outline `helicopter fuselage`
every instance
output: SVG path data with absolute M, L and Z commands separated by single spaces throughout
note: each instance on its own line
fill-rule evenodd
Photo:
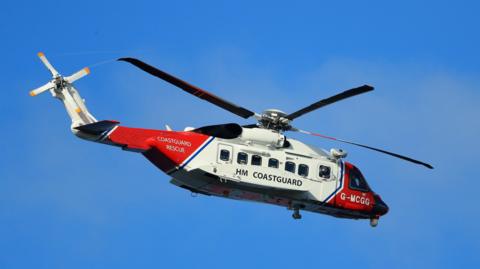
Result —
M 158 168 L 172 177 L 171 183 L 195 193 L 233 199 L 255 201 L 283 206 L 296 211 L 303 210 L 354 219 L 377 218 L 386 213 L 388 208 L 370 188 L 358 169 L 351 164 L 322 150 L 308 145 L 296 140 L 279 136 L 276 132 L 259 128 L 249 129 L 244 128 L 249 135 L 231 139 L 226 139 L 188 131 L 167 131 L 120 127 L 112 130 L 104 139 L 104 143 L 119 145 L 128 150 L 140 152 Z M 272 134 L 269 140 L 266 131 Z

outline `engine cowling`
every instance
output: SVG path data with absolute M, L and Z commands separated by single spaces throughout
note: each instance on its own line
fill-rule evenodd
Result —
M 251 143 L 279 148 L 284 146 L 286 140 L 285 136 L 275 131 L 270 130 L 266 129 L 256 128 L 243 128 L 242 133 L 239 138 L 244 141 Z

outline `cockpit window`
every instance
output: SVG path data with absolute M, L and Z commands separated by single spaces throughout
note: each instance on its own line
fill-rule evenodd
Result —
M 353 167 L 349 172 L 349 185 L 350 189 L 366 192 L 370 191 L 370 189 L 366 181 L 361 173 L 357 168 Z

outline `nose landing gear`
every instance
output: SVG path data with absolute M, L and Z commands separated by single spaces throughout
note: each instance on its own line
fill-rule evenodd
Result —
M 372 227 L 376 227 L 378 224 L 379 218 L 377 217 L 373 217 L 375 218 L 371 218 L 370 221 L 370 226 Z
M 295 220 L 296 219 L 301 219 L 302 217 L 300 213 L 299 207 L 296 207 L 292 210 L 294 210 L 294 214 L 293 212 L 292 216 Z

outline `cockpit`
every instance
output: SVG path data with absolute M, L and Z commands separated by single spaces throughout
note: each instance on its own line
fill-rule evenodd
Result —
M 367 182 L 363 176 L 359 169 L 352 165 L 351 169 L 349 169 L 349 187 L 350 189 L 359 191 L 364 192 L 371 192 L 371 190 Z

